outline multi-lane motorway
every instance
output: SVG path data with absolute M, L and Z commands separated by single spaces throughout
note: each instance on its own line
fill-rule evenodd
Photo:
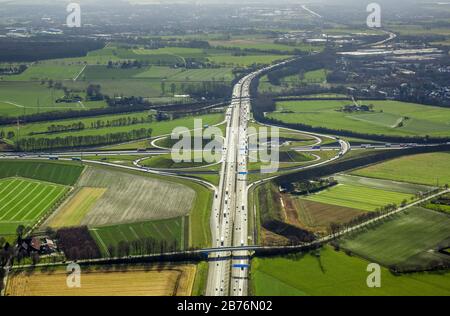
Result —
M 243 78 L 234 87 L 232 99 L 232 103 L 227 112 L 227 129 L 223 151 L 223 163 L 220 176 L 221 176 L 219 187 L 213 203 L 211 223 L 214 247 L 240 247 L 248 245 L 248 188 L 247 184 L 248 140 L 248 124 L 250 117 L 250 86 L 253 79 L 272 67 L 262 69 Z M 240 251 L 211 253 L 209 271 L 206 294 L 210 296 L 244 296 L 248 294 L 249 251 L 242 250 Z
M 250 86 L 254 78 L 281 64 L 262 69 L 243 78 L 235 85 L 231 104 L 227 111 L 226 117 L 227 127 L 222 154 L 223 165 L 221 169 L 219 187 L 215 193 L 211 218 L 212 244 L 212 249 L 224 249 L 223 251 L 209 252 L 209 268 L 206 292 L 207 296 L 246 296 L 248 292 L 248 284 L 250 261 L 250 252 L 247 248 L 250 236 L 254 236 L 253 232 L 248 231 L 248 218 L 249 214 L 248 199 L 248 191 L 250 187 L 247 182 L 248 171 L 247 167 L 249 151 L 248 136 L 248 123 L 250 119 L 251 104 L 250 99 Z M 337 151 L 336 156 L 324 161 L 320 161 L 316 164 L 304 168 L 310 168 L 329 163 L 344 156 L 351 148 L 349 143 L 334 136 L 314 134 L 316 136 L 335 140 L 339 145 L 329 149 Z M 402 148 L 406 146 L 388 144 L 382 144 L 379 148 Z M 326 148 L 299 148 L 296 150 L 326 150 Z M 377 145 L 364 145 L 361 149 L 378 148 Z M 252 184 L 259 185 L 263 180 Z

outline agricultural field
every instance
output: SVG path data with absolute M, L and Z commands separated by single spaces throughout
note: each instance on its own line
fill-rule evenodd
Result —
M 371 188 L 398 192 L 408 194 L 416 194 L 417 192 L 421 192 L 425 193 L 436 188 L 432 186 L 410 183 L 402 182 L 398 182 L 390 180 L 385 180 L 376 178 L 356 176 L 351 174 L 339 174 L 332 177 L 342 184 L 352 185 L 356 185 L 365 186 Z
M 67 191 L 67 187 L 60 185 L 21 178 L 5 178 L 0 180 L 0 235 L 4 236 L 9 235 L 15 235 L 17 226 L 21 225 L 28 227 L 33 226 L 42 215 L 52 210 L 55 205 L 64 195 Z
M 172 55 L 183 60 L 186 58 L 201 58 L 207 54 L 203 49 L 199 48 L 195 48 L 173 47 L 163 47 L 165 48 L 151 49 L 136 49 L 130 50 L 135 54 L 142 56 L 153 55 Z
M 179 217 L 173 219 L 131 223 L 118 225 L 94 227 L 90 228 L 90 233 L 96 241 L 99 246 L 101 251 L 104 256 L 114 256 L 115 254 L 109 253 L 109 248 L 112 246 L 117 249 L 119 243 L 125 241 L 130 243 L 147 238 L 151 238 L 157 242 L 166 242 L 170 244 L 176 243 L 178 250 L 183 250 L 189 247 L 189 220 L 185 217 Z
M 307 253 L 297 256 L 259 259 L 253 259 L 251 279 L 253 295 L 260 296 L 361 296 L 445 296 L 450 295 L 450 272 L 436 273 L 418 273 L 396 276 L 390 273 L 388 269 L 382 268 L 381 272 L 382 288 L 369 288 L 366 284 L 366 280 L 369 274 L 366 270 L 370 262 L 356 257 L 347 256 L 344 252 L 337 252 L 330 247 L 326 247 L 317 254 L 313 253 Z
M 92 80 L 112 80 L 135 79 L 155 79 L 164 80 L 169 84 L 172 82 L 184 82 L 223 81 L 230 82 L 233 78 L 232 69 L 228 68 L 196 69 L 170 68 L 171 67 L 156 66 L 137 68 L 124 69 L 120 68 L 112 68 L 100 65 L 87 66 L 77 81 Z M 146 81 L 147 85 L 150 81 Z
M 259 64 L 266 65 L 274 63 L 275 61 L 287 59 L 293 56 L 281 55 L 252 55 L 238 56 L 234 56 L 227 54 L 222 55 L 215 55 L 207 59 L 214 63 L 226 67 L 234 66 L 245 67 L 250 66 L 254 64 Z
M 73 197 L 64 203 L 59 211 L 51 216 L 44 226 L 48 226 L 57 229 L 57 228 L 70 227 L 80 226 L 83 219 L 102 195 L 106 192 L 107 188 L 99 188 L 81 187 L 83 188 L 78 188 L 76 192 Z
M 81 80 L 64 82 L 65 86 L 73 90 L 85 90 L 89 83 L 101 85 L 101 92 L 112 97 L 122 95 L 126 97 L 139 96 L 150 100 L 154 98 L 162 98 L 166 96 L 162 93 L 161 83 L 161 79 L 146 79 L 134 78 L 124 79 L 118 78 L 120 79 L 101 79 L 89 81 L 87 80 Z M 169 96 L 173 98 L 173 95 Z
M 110 242 L 113 246 L 122 241 L 140 240 L 150 237 L 156 240 L 164 240 L 171 246 L 175 241 L 178 245 L 202 247 L 206 247 L 210 244 L 209 223 L 209 216 L 212 195 L 209 189 L 201 185 L 185 180 L 173 179 L 131 171 L 127 172 L 107 167 L 99 167 L 89 166 L 75 186 L 75 190 L 71 196 L 40 228 L 48 227 L 59 228 L 86 225 L 92 230 L 94 236 L 104 255 Z
M 427 135 L 434 136 L 450 136 L 450 110 L 445 108 L 393 101 L 365 101 L 370 105 L 374 105 L 373 112 L 357 112 L 350 113 L 339 111 L 343 106 L 350 105 L 351 101 L 339 100 L 331 101 L 289 101 L 277 102 L 277 107 L 276 112 L 268 113 L 268 117 L 287 123 L 299 123 L 309 125 L 315 127 L 324 127 L 339 130 L 345 130 L 367 134 L 374 134 L 394 136 L 423 136 Z M 323 122 L 328 122 L 325 126 Z
M 80 65 L 60 65 L 42 64 L 36 63 L 38 64 L 33 64 L 24 72 L 18 75 L 9 76 L 2 79 L 12 81 L 36 81 L 52 79 L 53 80 L 75 80 L 79 74 L 84 70 L 84 66 Z
M 450 258 L 437 252 L 439 249 L 448 247 L 450 242 L 449 237 L 450 217 L 446 214 L 433 211 L 418 207 L 414 207 L 397 215 L 362 232 L 357 232 L 350 236 L 343 238 L 340 242 L 340 246 L 360 256 L 389 267 L 393 266 L 405 269 L 426 269 L 429 264 L 439 262 L 450 263 Z
M 282 210 L 284 214 L 285 221 L 290 224 L 307 230 L 321 234 L 328 234 L 331 224 L 345 224 L 362 215 L 366 212 L 372 211 L 391 203 L 395 203 L 399 206 L 403 199 L 409 199 L 419 192 L 429 192 L 434 187 L 414 184 L 354 176 L 342 174 L 332 176 L 338 181 L 339 185 L 318 193 L 307 196 L 300 196 L 289 194 L 283 194 L 279 197 L 282 199 Z
M 323 46 L 315 46 L 307 44 L 291 45 L 287 45 L 275 43 L 273 39 L 265 38 L 257 38 L 259 37 L 254 35 L 250 38 L 234 38 L 230 40 L 209 40 L 210 45 L 216 47 L 237 48 L 243 50 L 249 49 L 253 50 L 270 51 L 278 51 L 282 53 L 292 53 L 297 50 L 300 51 L 304 51 L 308 52 L 313 51 L 321 51 L 323 48 Z
M 354 171 L 352 174 L 360 176 L 406 182 L 415 183 L 424 185 L 437 186 L 446 184 L 450 184 L 450 153 L 446 152 L 439 153 L 431 153 L 402 157 L 382 163 L 374 165 Z
M 184 70 L 177 73 L 167 78 L 168 82 L 187 82 L 194 81 L 192 82 L 213 81 L 220 81 L 229 82 L 234 79 L 231 68 L 225 68 L 199 69 L 194 69 Z
M 300 87 L 306 84 L 322 84 L 326 83 L 328 71 L 324 69 L 320 69 L 311 71 L 304 73 L 300 73 L 296 75 L 285 77 L 280 80 L 280 85 L 275 85 L 271 84 L 266 75 L 261 78 L 258 90 L 264 93 L 268 92 L 269 93 L 277 92 L 286 91 L 293 88 Z
M 99 65 L 88 65 L 77 79 L 78 81 L 89 80 L 109 79 L 111 80 L 132 78 L 143 72 L 144 72 L 152 68 L 133 68 L 129 69 L 115 68 L 108 68 L 107 66 Z
M 374 211 L 377 209 L 393 203 L 400 205 L 403 200 L 409 201 L 415 195 L 392 191 L 377 189 L 364 186 L 348 184 L 339 184 L 339 185 L 315 194 L 309 196 L 303 199 L 310 201 L 329 204 L 366 211 Z
M 80 176 L 85 166 L 68 162 L 57 162 L 35 161 L 1 160 L 0 165 L 0 178 L 17 177 L 26 178 L 70 186 L 74 185 Z
M 31 272 L 27 271 L 15 271 L 8 280 L 6 291 L 7 296 L 191 296 L 196 274 L 196 265 L 160 265 L 158 266 L 138 266 L 130 268 L 117 266 L 113 267 L 98 267 L 94 266 L 84 267 L 81 279 L 81 288 L 69 288 L 66 283 L 67 276 L 67 272 L 63 269 L 44 271 L 35 270 Z
M 56 103 L 55 101 L 59 98 L 63 97 L 64 93 L 62 90 L 57 90 L 41 84 L 38 82 L 4 82 L 0 81 L 0 116 L 9 116 L 28 115 L 47 112 L 56 111 L 79 110 L 79 111 L 91 108 L 99 108 L 107 106 L 105 102 L 83 102 L 82 104 L 78 103 Z
M 149 116 L 149 111 L 135 113 L 110 115 L 90 117 L 75 119 L 59 120 L 58 125 L 68 126 L 74 124 L 83 123 L 85 127 L 83 130 L 55 132 L 48 133 L 48 130 L 56 123 L 51 121 L 47 122 L 34 123 L 26 124 L 21 127 L 21 138 L 46 138 L 50 139 L 69 136 L 98 136 L 112 133 L 127 132 L 131 130 L 138 130 L 144 128 L 151 128 L 153 137 L 171 134 L 174 128 L 183 126 L 189 129 L 194 128 L 194 119 L 202 119 L 204 124 L 214 125 L 220 123 L 223 119 L 223 114 L 210 114 L 193 117 L 186 117 L 178 119 L 157 122 L 156 121 L 141 123 L 141 120 L 146 120 Z M 133 120 L 137 120 L 137 124 L 118 126 L 107 126 L 107 121 L 119 120 L 117 119 Z M 1 126 L 0 131 L 7 133 L 11 131 L 16 132 L 17 128 L 13 126 Z M 105 124 L 101 126 L 94 125 L 99 121 L 103 121 Z
M 330 224 L 344 224 L 349 222 L 353 219 L 363 214 L 363 212 L 356 209 L 329 204 L 311 201 L 291 196 L 283 196 L 284 205 L 287 219 L 290 224 L 305 228 L 307 230 L 323 234 L 329 233 Z
M 134 222 L 147 220 L 164 219 L 187 215 L 191 210 L 195 199 L 195 191 L 182 185 L 175 183 L 153 179 L 148 177 L 133 175 L 107 169 L 102 169 L 90 167 L 84 172 L 77 185 L 78 187 L 101 188 L 107 189 L 105 193 L 100 197 L 93 207 L 86 215 L 80 223 L 84 225 L 95 226 Z M 170 200 L 166 198 L 170 196 Z

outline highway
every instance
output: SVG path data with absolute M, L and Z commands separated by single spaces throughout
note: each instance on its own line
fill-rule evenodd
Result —
M 231 104 L 227 111 L 226 116 L 227 127 L 223 151 L 223 162 L 220 174 L 220 183 L 213 202 L 213 208 L 211 218 L 211 228 L 213 240 L 213 248 L 244 247 L 248 245 L 248 188 L 247 184 L 248 142 L 248 123 L 250 119 L 250 86 L 254 78 L 276 66 L 288 63 L 284 62 L 277 65 L 261 69 L 243 78 L 234 86 Z M 226 251 L 212 252 L 208 255 L 210 260 L 206 293 L 209 296 L 246 296 L 248 292 L 248 277 L 250 261 L 250 254 L 246 249 L 232 252 Z

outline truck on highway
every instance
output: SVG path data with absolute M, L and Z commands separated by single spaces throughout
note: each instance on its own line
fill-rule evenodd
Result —
M 49 156 L 48 159 L 51 160 L 59 160 L 59 157 L 57 156 Z

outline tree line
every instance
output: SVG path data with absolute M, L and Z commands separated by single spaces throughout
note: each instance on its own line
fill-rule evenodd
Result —
M 151 137 L 152 129 L 141 128 L 137 130 L 133 130 L 126 132 L 109 133 L 102 135 L 93 135 L 71 136 L 51 138 L 23 138 L 17 141 L 16 146 L 19 151 L 34 151 L 49 150 L 67 148 L 74 148 L 104 145 L 119 143 Z
M 110 257 L 112 258 L 117 257 L 127 257 L 131 255 L 145 255 L 163 253 L 175 252 L 180 250 L 180 246 L 176 240 L 171 241 L 163 240 L 157 240 L 151 237 L 147 237 L 132 241 L 128 241 L 124 240 L 120 241 L 117 245 L 108 245 L 107 249 Z
M 34 61 L 52 59 L 76 57 L 85 57 L 89 51 L 97 50 L 103 48 L 105 45 L 103 41 L 88 39 L 58 39 L 38 38 L 40 37 L 33 39 L 27 38 L 26 40 L 9 38 L 0 38 L 0 47 L 3 47 L 0 51 L 0 60 L 4 62 L 22 62 L 26 61 L 30 62 Z

